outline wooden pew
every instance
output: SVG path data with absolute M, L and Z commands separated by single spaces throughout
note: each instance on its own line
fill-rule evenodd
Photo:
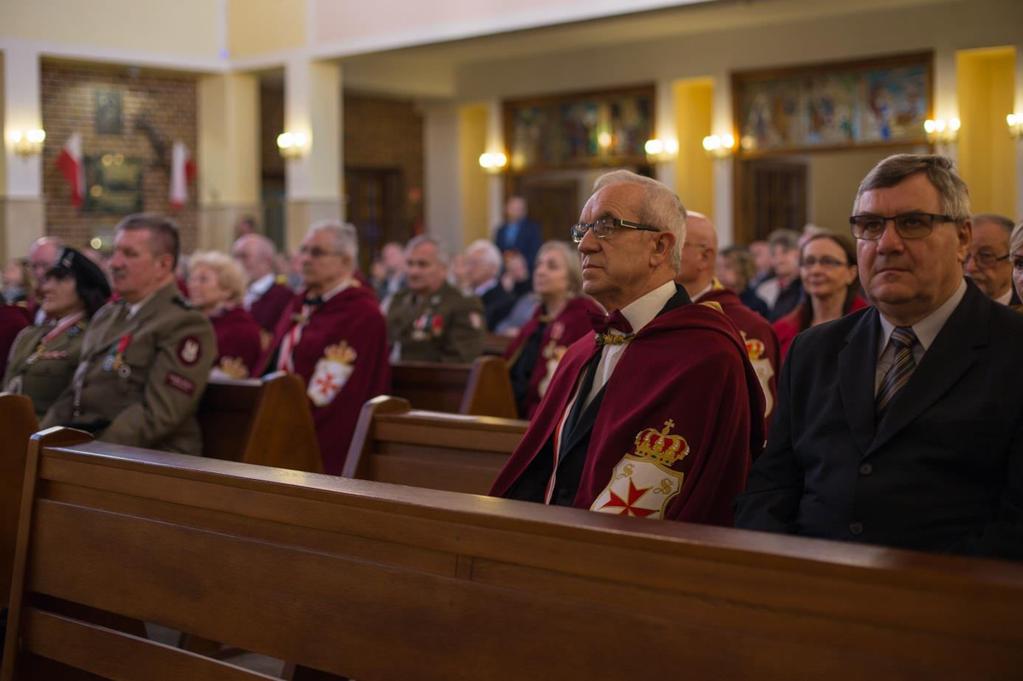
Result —
M 322 461 L 303 381 L 300 377 L 282 372 L 277 372 L 260 379 L 211 379 L 203 395 L 197 414 L 203 438 L 203 454 L 208 457 L 310 472 L 322 472 Z
M 486 337 L 484 346 L 483 353 L 489 355 L 503 356 L 514 337 L 507 336 L 493 333 L 488 333 Z
M 226 664 L 51 612 L 28 596 L 44 594 L 189 631 L 253 651 L 364 681 L 408 679 L 445 680 L 732 678 L 780 679 L 1011 679 L 1023 668 L 1023 568 L 1019 565 L 614 516 L 441 491 L 417 489 L 99 444 L 74 445 L 65 433 L 55 430 L 34 435 L 18 539 L 12 610 L 0 681 L 12 681 L 16 669 L 36 657 L 50 658 L 114 679 L 266 679 Z
M 347 477 L 458 492 L 486 494 L 501 468 L 524 434 L 528 423 L 524 421 L 491 417 L 476 417 L 428 411 L 411 410 L 408 401 L 398 398 L 381 396 L 368 401 L 362 409 L 342 475 Z
M 506 364 L 502 358 L 493 356 L 480 356 L 471 364 L 447 364 L 423 362 L 399 362 L 392 365 L 392 391 L 395 396 L 408 400 L 415 407 L 460 414 L 509 418 L 517 418 L 517 411 Z
M 20 508 L 21 491 L 25 476 L 25 461 L 30 435 L 39 429 L 32 402 L 27 396 L 4 393 L 0 396 L 0 604 L 6 604 L 8 600 Z

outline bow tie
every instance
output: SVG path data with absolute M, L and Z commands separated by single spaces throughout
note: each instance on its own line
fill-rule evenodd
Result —
M 315 296 L 313 297 L 308 297 L 303 300 L 303 304 L 309 306 L 318 306 L 324 303 L 324 300 L 322 296 Z
M 612 329 L 618 330 L 624 334 L 628 334 L 632 332 L 631 325 L 621 312 L 620 310 L 616 310 L 608 315 L 596 312 L 590 312 L 590 320 L 594 331 L 600 334 L 605 334 Z

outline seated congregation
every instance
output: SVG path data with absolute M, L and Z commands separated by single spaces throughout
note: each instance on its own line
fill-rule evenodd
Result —
M 14 441 L 4 443 L 20 466 L 0 468 L 14 497 L 3 510 L 10 613 L 1 680 L 47 660 L 118 679 L 165 665 L 167 678 L 262 678 L 104 624 L 72 603 L 288 660 L 296 678 L 394 678 L 649 677 L 685 654 L 695 675 L 792 677 L 792 659 L 816 676 L 1004 676 L 1023 663 L 1015 612 L 1023 595 L 1023 575 L 1015 565 L 960 557 L 1023 560 L 1023 406 L 1005 397 L 1023 378 L 1014 350 L 1023 330 L 1017 293 L 1023 289 L 1023 226 L 996 215 L 971 215 L 968 188 L 945 156 L 899 154 L 879 162 L 855 189 L 849 235 L 817 230 L 772 235 L 767 244 L 775 272 L 757 272 L 747 250 L 720 247 L 710 218 L 688 210 L 666 185 L 626 170 L 599 177 L 566 241 L 540 242 L 520 197 L 509 201 L 509 225 L 455 259 L 429 234 L 386 246 L 370 278 L 358 270 L 359 240 L 354 226 L 330 221 L 312 224 L 299 247 L 296 291 L 266 236 L 244 234 L 227 253 L 182 254 L 175 223 L 159 215 L 133 214 L 118 225 L 109 263 L 46 237 L 28 257 L 42 263 L 35 299 L 0 309 L 0 334 L 13 337 L 2 380 Z M 647 632 L 622 647 L 621 626 Z

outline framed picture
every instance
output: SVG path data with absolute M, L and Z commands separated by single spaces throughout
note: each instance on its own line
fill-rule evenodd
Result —
M 122 134 L 123 126 L 123 120 L 122 93 L 117 90 L 105 90 L 97 89 L 94 94 L 95 100 L 95 109 L 94 113 L 95 129 L 96 134 Z
M 85 173 L 86 189 L 83 208 L 85 213 L 127 214 L 143 211 L 143 163 L 141 159 L 127 158 L 117 152 L 104 154 L 85 157 Z
M 738 132 L 740 153 L 746 155 L 905 144 L 926 143 L 924 123 L 932 112 L 933 56 L 930 52 L 865 61 L 735 73 L 733 77 L 735 128 Z
M 508 101 L 504 105 L 505 137 L 509 152 L 509 165 L 513 172 L 608 166 L 642 165 L 646 163 L 644 143 L 654 135 L 654 85 L 617 90 Z

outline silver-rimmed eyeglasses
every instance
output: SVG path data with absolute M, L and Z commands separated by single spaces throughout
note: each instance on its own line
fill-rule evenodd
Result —
M 608 238 L 615 232 L 621 229 L 629 229 L 643 231 L 660 232 L 661 230 L 655 227 L 613 217 L 602 217 L 591 223 L 578 223 L 572 226 L 570 233 L 573 242 L 580 243 L 588 231 L 592 231 L 595 237 L 602 239 Z

